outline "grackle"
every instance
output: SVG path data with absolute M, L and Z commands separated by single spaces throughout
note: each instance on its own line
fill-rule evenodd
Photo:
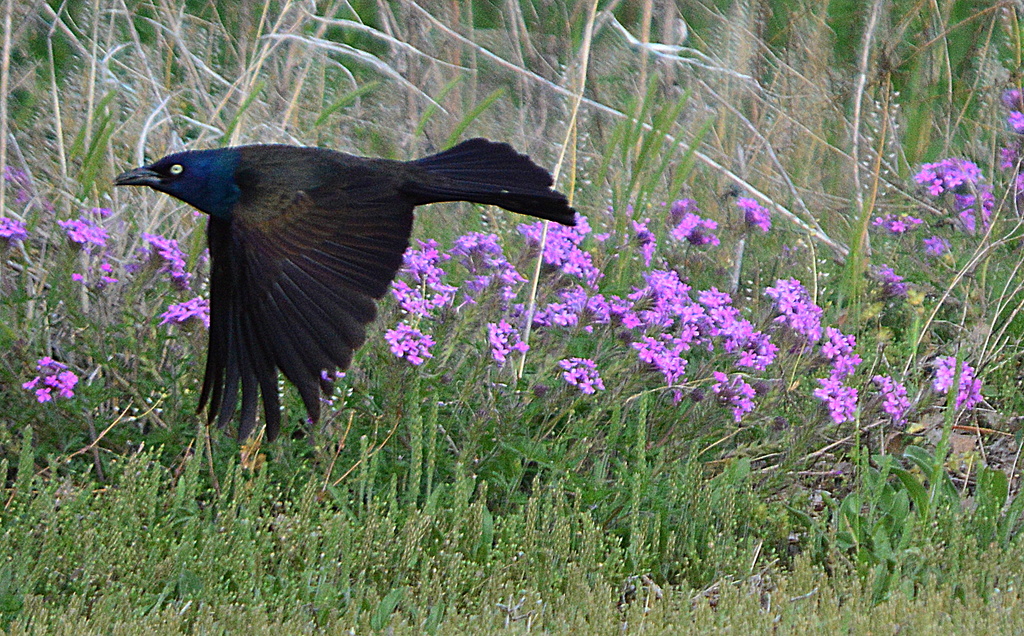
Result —
M 278 369 L 297 387 L 311 421 L 319 421 L 319 390 L 328 391 L 321 372 L 348 368 L 354 351 L 365 341 L 365 326 L 375 318 L 376 306 L 403 262 L 417 205 L 455 200 L 499 206 L 508 210 L 568 225 L 575 225 L 575 212 L 564 195 L 552 189 L 552 176 L 509 145 L 476 138 L 430 156 L 408 162 L 355 156 L 321 148 L 280 145 L 254 145 L 177 153 L 117 176 L 115 185 L 147 186 L 175 197 L 208 214 L 207 237 L 211 256 L 209 340 L 206 367 L 198 408 L 223 427 L 233 418 L 241 387 L 240 441 L 250 436 L 255 426 L 258 395 L 262 396 L 267 439 L 273 441 L 280 429 Z

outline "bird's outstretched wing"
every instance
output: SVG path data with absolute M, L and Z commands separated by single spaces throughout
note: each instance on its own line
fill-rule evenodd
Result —
M 235 413 L 239 386 L 242 394 L 238 439 L 245 439 L 254 429 L 258 395 L 262 395 L 268 439 L 273 440 L 281 429 L 277 374 L 278 368 L 297 388 L 312 421 L 319 419 L 321 371 L 348 367 L 354 351 L 365 341 L 365 325 L 376 317 L 375 300 L 383 296 L 401 264 L 412 227 L 412 203 L 391 194 L 370 176 L 346 178 L 344 192 L 334 188 L 278 190 L 280 201 L 261 193 L 258 207 L 242 198 L 229 220 L 210 217 L 208 235 L 212 261 L 210 289 L 211 306 L 208 357 L 199 408 L 209 407 L 208 416 L 225 426 Z

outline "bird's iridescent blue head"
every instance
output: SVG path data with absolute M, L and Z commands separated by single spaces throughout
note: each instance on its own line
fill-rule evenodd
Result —
M 190 151 L 168 155 L 151 164 L 125 172 L 115 179 L 115 185 L 147 186 L 175 197 L 214 217 L 226 220 L 230 218 L 232 208 L 240 196 L 240 190 L 234 178 L 240 159 L 240 152 L 234 148 Z

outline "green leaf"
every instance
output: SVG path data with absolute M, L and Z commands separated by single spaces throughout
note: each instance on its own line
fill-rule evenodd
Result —
M 1009 492 L 1009 484 L 1007 476 L 1003 471 L 986 467 L 982 467 L 978 474 L 975 496 L 977 504 L 976 512 L 989 518 L 995 518 L 1005 503 Z
M 371 628 L 375 631 L 381 631 L 389 624 L 391 616 L 398 606 L 404 594 L 404 588 L 396 588 L 387 594 L 379 604 L 371 619 Z
M 892 472 L 900 481 L 908 494 L 914 505 L 918 515 L 925 515 L 928 509 L 928 493 L 925 487 L 917 477 L 904 469 L 893 469 Z
M 500 97 L 504 94 L 506 89 L 504 87 L 500 87 L 491 93 L 465 115 L 456 125 L 446 141 L 446 147 L 453 145 L 458 141 L 469 126 Z
M 339 110 L 348 106 L 364 95 L 365 95 L 377 88 L 382 82 L 378 80 L 374 80 L 366 83 L 352 90 L 345 93 L 341 96 L 321 113 L 315 121 L 313 126 L 320 126 L 327 120 L 330 115 Z
M 249 93 L 228 124 L 225 129 L 221 139 L 227 142 L 230 138 L 234 130 L 240 122 L 242 117 L 254 101 L 261 93 L 266 84 L 266 80 L 260 80 Z
M 934 459 L 933 455 L 924 449 L 910 444 L 904 451 L 903 456 L 911 461 L 920 468 L 927 478 L 930 478 L 934 464 Z
M 422 135 L 429 121 L 441 108 L 438 103 L 452 90 L 461 82 L 463 75 L 458 75 L 444 86 L 436 98 L 427 107 L 424 111 L 415 129 L 413 139 L 419 139 Z
M 431 607 L 423 628 L 425 633 L 432 635 L 437 633 L 441 623 L 445 614 L 445 606 L 441 602 L 432 606 Z
M 1013 537 L 1014 532 L 1017 528 L 1019 519 L 1024 511 L 1024 497 L 1018 492 L 1009 506 L 1004 517 L 1000 523 L 1000 536 L 1001 544 L 1006 546 Z
M 480 539 L 477 550 L 477 557 L 480 562 L 485 562 L 489 554 L 494 538 L 494 521 L 493 516 L 489 509 L 485 506 L 482 510 L 481 532 Z
M 802 510 L 797 509 L 787 504 L 784 506 L 793 518 L 795 522 L 804 527 L 810 529 L 813 525 L 813 519 L 809 514 Z

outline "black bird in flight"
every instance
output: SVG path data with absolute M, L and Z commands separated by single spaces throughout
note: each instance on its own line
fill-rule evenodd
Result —
M 323 371 L 345 370 L 365 338 L 365 326 L 376 317 L 375 300 L 382 298 L 401 265 L 412 227 L 414 206 L 436 202 L 463 201 L 490 205 L 571 226 L 575 224 L 575 212 L 564 195 L 552 189 L 552 175 L 506 144 L 476 137 L 437 154 L 408 162 L 355 156 L 321 148 L 280 145 L 254 145 L 171 154 L 151 164 L 125 172 L 114 179 L 116 185 L 147 186 L 180 199 L 209 215 L 207 235 L 211 257 L 209 342 L 205 374 L 198 409 L 208 408 L 208 418 L 223 427 L 234 415 L 240 386 L 242 396 L 238 440 L 246 439 L 254 430 L 258 395 L 262 395 L 267 437 L 272 442 L 280 431 L 278 369 L 297 387 L 311 421 L 318 422 Z

